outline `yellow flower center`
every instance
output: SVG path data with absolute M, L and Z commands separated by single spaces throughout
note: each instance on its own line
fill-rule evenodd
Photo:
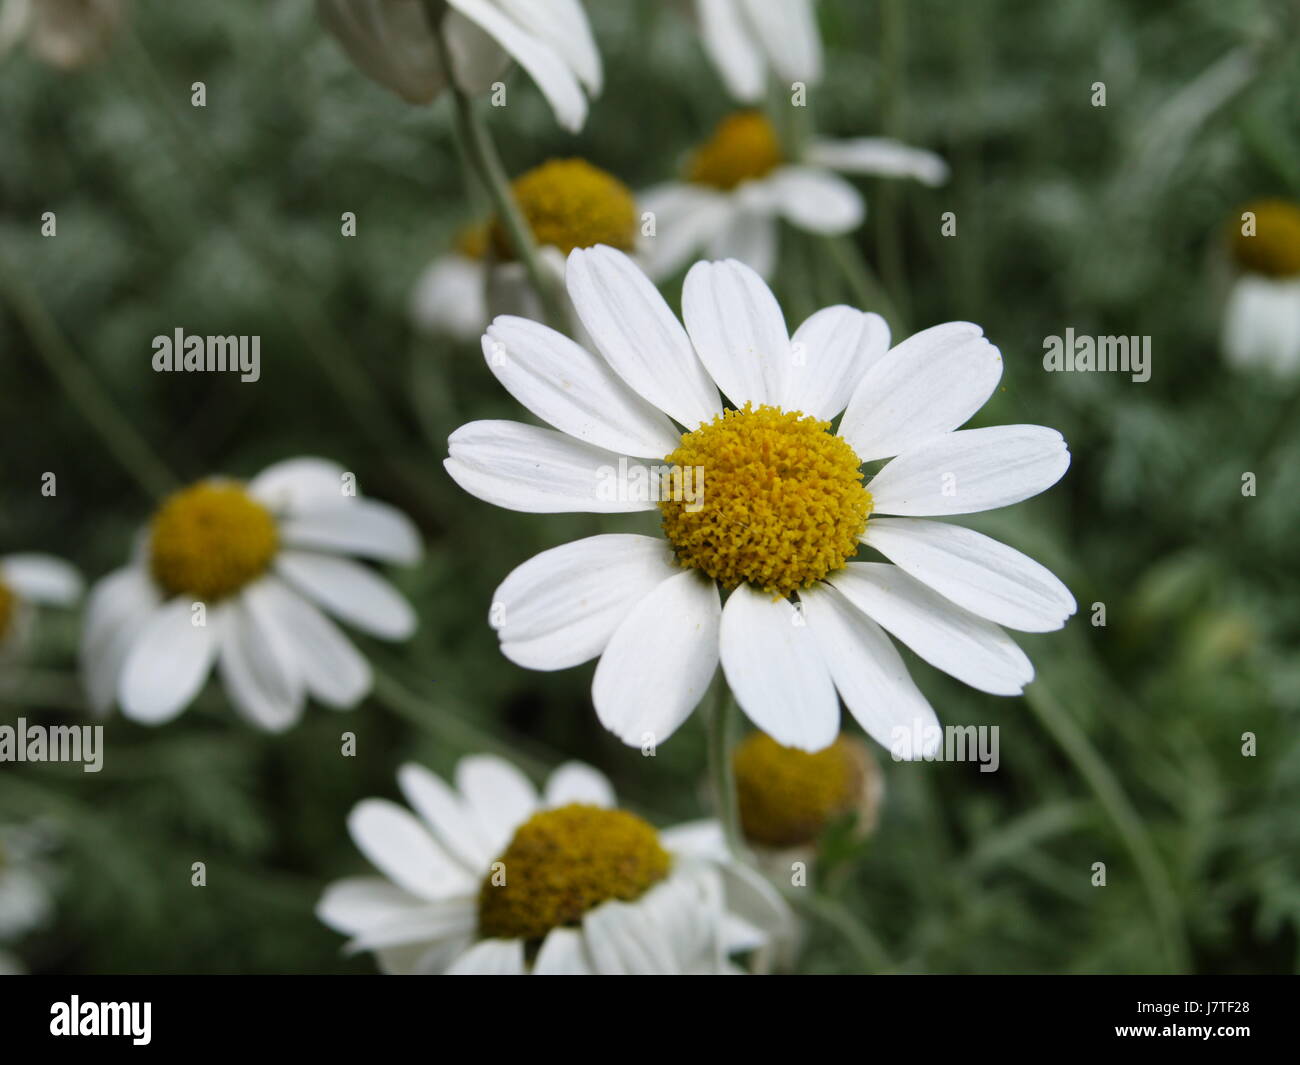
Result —
M 1300 206 L 1284 199 L 1262 199 L 1246 205 L 1241 213 L 1254 213 L 1254 234 L 1248 235 L 1242 231 L 1246 223 L 1240 220 L 1234 223 L 1232 231 L 1232 243 L 1234 256 L 1240 265 L 1247 270 L 1271 277 L 1289 277 L 1300 275 Z
M 512 184 L 515 199 L 539 246 L 555 246 L 566 255 L 574 249 L 603 244 L 625 251 L 632 251 L 635 242 L 637 221 L 636 205 L 631 191 L 615 177 L 580 158 L 551 160 L 521 175 Z M 495 219 L 491 228 L 493 246 L 501 259 L 513 259 L 515 255 L 508 234 L 500 220 Z
M 278 534 L 275 520 L 265 507 L 247 495 L 243 488 L 231 482 L 205 481 L 180 491 L 165 501 L 153 518 L 150 545 L 150 566 L 153 577 L 169 595 L 187 594 L 202 600 L 216 600 L 232 594 L 264 573 L 278 549 Z
M 17 612 L 18 600 L 16 594 L 0 579 L 0 640 L 4 639 L 9 632 Z
M 765 176 L 784 161 L 782 150 L 775 129 L 767 118 L 758 111 L 743 111 L 724 118 L 716 127 L 712 136 L 695 150 L 687 165 L 687 177 L 689 181 L 729 190 L 744 182 Z
M 847 737 L 842 735 L 830 746 L 814 754 L 780 745 L 764 733 L 754 732 L 738 745 L 733 754 L 741 823 L 747 839 L 771 847 L 796 846 L 814 841 L 833 820 L 856 807 L 865 783 L 862 768 Z
M 764 405 L 754 409 L 748 402 L 742 410 L 727 410 L 699 428 L 682 436 L 680 446 L 663 460 L 671 469 L 660 504 L 664 532 L 682 566 L 698 569 L 728 588 L 743 582 L 784 597 L 840 568 L 855 554 L 872 505 L 855 453 L 843 439 L 830 433 L 830 422 Z
M 538 940 L 553 928 L 578 924 L 588 911 L 609 900 L 633 901 L 667 876 L 672 861 L 652 826 L 629 812 L 576 803 L 537 813 L 517 829 L 508 847 L 481 884 L 479 900 L 479 931 L 484 937 Z
M 480 260 L 485 257 L 490 239 L 490 225 L 486 222 L 479 222 L 463 226 L 456 232 L 453 242 L 453 246 L 456 252 L 462 256 L 473 260 Z

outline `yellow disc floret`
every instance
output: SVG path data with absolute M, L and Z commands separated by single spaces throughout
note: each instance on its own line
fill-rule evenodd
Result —
M 1248 225 L 1249 220 L 1244 218 L 1232 227 L 1232 243 L 1234 255 L 1242 268 L 1271 277 L 1291 277 L 1300 275 L 1300 206 L 1284 199 L 1262 199 L 1246 205 L 1241 212 L 1243 216 L 1248 212 L 1253 215 L 1253 226 Z
M 604 244 L 625 251 L 633 250 L 636 235 L 637 217 L 634 197 L 628 187 L 610 174 L 578 158 L 551 160 L 523 174 L 512 183 L 514 197 L 538 245 L 556 247 L 566 255 L 574 249 Z M 492 225 L 491 234 L 494 247 L 499 257 L 510 260 L 516 257 L 508 235 L 498 218 Z
M 663 461 L 672 468 L 660 505 L 664 532 L 682 566 L 697 568 L 729 589 L 743 582 L 782 597 L 839 569 L 855 554 L 871 508 L 871 496 L 864 486 L 858 458 L 846 441 L 830 433 L 829 423 L 795 412 L 747 404 L 740 410 L 727 410 L 699 428 L 682 436 L 680 446 Z
M 17 611 L 17 597 L 4 581 L 0 579 L 0 641 L 8 635 Z
M 731 115 L 719 122 L 710 138 L 694 151 L 687 166 L 687 177 L 689 181 L 729 190 L 746 181 L 764 177 L 784 161 L 778 137 L 770 121 L 758 111 L 745 111 Z
M 455 251 L 463 257 L 473 260 L 480 260 L 485 257 L 490 239 L 490 224 L 485 221 L 466 225 L 457 230 L 453 243 Z
M 588 911 L 609 900 L 633 901 L 667 876 L 672 862 L 653 827 L 641 818 L 623 811 L 576 803 L 537 813 L 518 828 L 509 846 L 482 883 L 479 899 L 479 933 L 486 937 L 538 940 L 553 928 L 578 924 Z
M 265 572 L 278 546 L 277 524 L 269 511 L 233 482 L 205 481 L 175 493 L 160 507 L 152 522 L 150 545 L 150 569 L 155 580 L 171 595 L 187 594 L 201 600 L 216 600 L 232 594 Z
M 788 847 L 808 843 L 818 838 L 831 821 L 857 806 L 865 784 L 862 764 L 855 755 L 850 740 L 842 735 L 830 746 L 814 754 L 780 745 L 764 733 L 754 732 L 738 745 L 733 755 L 741 824 L 747 839 L 769 847 Z

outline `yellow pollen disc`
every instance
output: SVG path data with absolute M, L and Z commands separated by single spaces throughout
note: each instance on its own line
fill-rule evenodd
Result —
M 778 137 L 770 121 L 758 111 L 744 111 L 728 116 L 718 124 L 709 140 L 697 147 L 690 159 L 687 168 L 687 177 L 689 181 L 729 190 L 744 182 L 765 176 L 784 161 Z
M 454 248 L 461 256 L 474 260 L 480 260 L 485 257 L 490 239 L 490 225 L 486 221 L 463 226 L 456 233 L 453 243 Z
M 635 242 L 637 222 L 635 199 L 628 187 L 610 174 L 578 158 L 551 160 L 523 174 L 512 183 L 513 194 L 539 246 L 555 246 L 566 255 L 574 249 L 603 244 L 625 251 L 632 251 Z M 492 222 L 491 235 L 494 248 L 501 259 L 513 259 L 515 255 L 507 232 L 498 218 Z
M 1232 244 L 1234 256 L 1240 265 L 1247 270 L 1271 277 L 1289 277 L 1300 275 L 1300 206 L 1284 199 L 1263 199 L 1247 204 L 1242 210 L 1242 214 L 1248 211 L 1255 215 L 1254 235 L 1249 236 L 1241 232 L 1246 223 L 1237 218 L 1232 227 Z
M 537 813 L 518 828 L 508 847 L 481 884 L 479 900 L 479 932 L 483 937 L 538 940 L 553 928 L 578 924 L 588 911 L 609 900 L 633 901 L 667 876 L 672 862 L 653 827 L 642 819 L 624 811 L 577 803 Z
M 782 597 L 825 577 L 855 554 L 872 505 L 855 453 L 843 439 L 830 433 L 830 423 L 773 407 L 745 405 L 743 409 L 727 410 L 699 428 L 682 436 L 680 446 L 663 461 L 672 468 L 659 503 L 664 531 L 683 567 L 697 568 L 729 589 L 743 582 Z
M 752 732 L 733 752 L 741 824 L 747 839 L 771 847 L 787 847 L 813 842 L 836 817 L 856 808 L 865 784 L 861 764 L 854 754 L 850 740 L 843 735 L 822 751 L 810 753 L 780 745 L 764 733 Z
M 16 594 L 0 579 L 0 640 L 4 639 L 10 630 L 17 611 L 18 601 Z
M 269 511 L 246 494 L 242 487 L 228 482 L 206 481 L 177 492 L 164 502 L 153 518 L 150 543 L 150 566 L 153 577 L 171 595 L 187 594 L 202 600 L 217 600 L 235 592 L 265 572 L 275 553 L 279 542 L 276 523 Z

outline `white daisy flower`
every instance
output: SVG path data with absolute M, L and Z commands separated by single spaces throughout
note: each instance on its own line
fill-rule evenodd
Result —
M 695 0 L 695 13 L 704 49 L 733 96 L 745 102 L 758 101 L 765 92 L 769 71 L 786 84 L 800 82 L 810 86 L 821 81 L 823 54 L 812 0 Z
M 790 912 L 762 877 L 729 859 L 719 825 L 707 820 L 658 831 L 641 817 L 617 808 L 610 781 L 589 766 L 571 761 L 552 772 L 541 795 L 515 767 L 494 756 L 463 758 L 456 767 L 454 788 L 419 765 L 407 764 L 397 775 L 402 793 L 419 816 L 386 799 L 359 802 L 348 819 L 349 832 L 359 849 L 384 876 L 345 879 L 328 886 L 316 910 L 320 920 L 351 938 L 350 951 L 372 950 L 384 972 L 404 974 L 701 974 L 739 971 L 727 960 L 731 953 L 757 948 L 787 927 Z
M 39 605 L 71 606 L 80 598 L 83 588 L 82 580 L 75 568 L 65 561 L 46 554 L 22 553 L 0 556 L 0 661 L 19 652 L 30 634 L 34 608 Z
M 40 853 L 47 845 L 41 832 L 31 827 L 17 826 L 0 826 L 0 944 L 10 944 L 47 923 L 54 907 L 49 871 L 41 860 Z M 0 950 L 0 975 L 13 975 L 25 973 L 26 969 L 21 960 L 5 950 Z
M 815 235 L 839 235 L 856 229 L 865 218 L 865 203 L 857 188 L 834 172 L 912 178 L 934 187 L 947 181 L 948 167 L 938 155 L 885 138 L 812 139 L 798 158 L 788 158 L 769 119 L 758 111 L 741 111 L 721 120 L 710 139 L 695 149 L 686 167 L 686 180 L 657 185 L 640 194 L 638 203 L 655 217 L 655 234 L 642 239 L 639 250 L 652 277 L 668 276 L 703 249 L 712 258 L 737 258 L 767 278 L 777 262 L 779 219 Z
M 298 458 L 274 464 L 247 483 L 214 477 L 179 491 L 160 506 L 128 565 L 98 581 L 90 595 L 81 647 L 83 675 L 92 706 L 102 714 L 116 702 L 130 719 L 156 725 L 177 716 L 201 691 L 214 664 L 233 705 L 254 725 L 275 732 L 296 723 L 308 695 L 331 707 L 351 708 L 370 690 L 372 677 L 367 661 L 320 608 L 371 635 L 392 641 L 408 638 L 417 624 L 413 609 L 389 583 L 347 555 L 405 564 L 418 562 L 422 551 L 417 530 L 407 517 L 389 505 L 352 495 L 353 477 L 336 464 L 317 458 Z
M 487 93 L 512 58 L 526 71 L 550 104 L 558 122 L 572 133 L 582 129 L 587 113 L 587 95 L 598 96 L 602 86 L 602 64 L 587 17 L 579 0 L 448 0 L 442 27 L 455 70 L 456 83 L 468 93 Z M 449 84 L 437 42 L 427 19 L 424 0 L 317 0 L 320 17 L 364 74 L 414 104 L 428 104 Z
M 1232 254 L 1242 271 L 1229 294 L 1224 318 L 1222 343 L 1227 360 L 1239 367 L 1268 369 L 1280 377 L 1293 377 L 1300 372 L 1300 206 L 1287 200 L 1271 199 L 1250 203 L 1242 210 L 1253 215 L 1254 224 L 1249 234 L 1236 226 L 1232 234 Z
M 755 724 L 785 746 L 817 751 L 834 741 L 840 723 L 837 692 L 870 736 L 893 748 L 895 727 L 926 736 L 905 755 L 933 751 L 937 720 L 882 628 L 933 665 L 983 692 L 1017 695 L 1033 677 L 1033 665 L 1000 626 L 1038 632 L 1060 628 L 1076 607 L 1061 581 L 1024 554 L 974 531 L 926 518 L 976 512 L 1018 503 L 1054 485 L 1070 464 L 1066 443 L 1055 430 L 1030 424 L 960 430 L 993 392 L 1002 374 L 1001 355 L 973 323 L 933 326 L 891 349 L 884 319 L 840 305 L 819 310 L 790 336 L 775 297 L 754 271 L 736 261 L 696 263 L 684 281 L 682 327 L 650 280 L 624 254 L 602 247 L 571 253 L 566 277 L 569 294 L 601 357 L 534 321 L 498 317 L 482 340 L 489 366 L 516 399 L 555 430 L 508 421 L 474 421 L 451 434 L 446 470 L 467 492 L 502 507 L 537 513 L 660 511 L 664 536 L 602 534 L 547 551 L 518 567 L 496 591 L 490 617 L 507 658 L 530 669 L 559 670 L 599 657 L 592 692 L 600 722 L 630 745 L 669 737 L 705 695 L 719 662 L 740 705 Z M 897 564 L 851 561 L 863 543 Z M 862 464 L 893 459 L 864 485 Z
M 6 0 L 0 10 L 0 56 L 24 39 L 34 55 L 46 64 L 66 70 L 78 68 L 98 58 L 107 51 L 127 11 L 125 0 Z

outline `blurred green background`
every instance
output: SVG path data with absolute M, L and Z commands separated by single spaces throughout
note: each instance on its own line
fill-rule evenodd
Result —
M 829 847 L 822 882 L 880 939 L 892 970 L 932 972 L 1293 972 L 1300 957 L 1300 571 L 1294 526 L 1300 489 L 1298 386 L 1233 374 L 1219 355 L 1219 312 L 1228 277 L 1223 228 L 1244 201 L 1266 194 L 1300 198 L 1300 15 L 1283 0 L 822 1 L 827 77 L 811 95 L 811 122 L 827 135 L 891 134 L 944 155 L 954 172 L 946 188 L 863 180 L 870 218 L 854 239 L 902 314 L 894 336 L 954 318 L 978 321 L 1005 357 L 1003 386 L 975 423 L 1034 422 L 1062 430 L 1074 457 L 1065 481 L 1035 501 L 969 521 L 1042 560 L 1072 587 L 1081 609 L 1064 632 L 1021 638 L 1040 675 L 1025 699 L 986 697 L 907 656 L 943 723 L 1001 726 L 1001 767 L 883 762 L 887 790 L 879 831 L 861 847 Z M 393 576 L 420 612 L 421 629 L 405 646 L 361 645 L 412 699 L 381 691 L 346 716 L 315 706 L 287 736 L 263 736 L 235 717 L 216 684 L 174 724 L 152 730 L 111 717 L 103 773 L 67 766 L 0 765 L 0 823 L 42 822 L 55 833 L 56 916 L 12 948 L 34 972 L 370 972 L 369 957 L 347 958 L 311 909 L 327 881 L 366 868 L 343 827 L 350 805 L 367 795 L 397 796 L 394 772 L 408 758 L 448 772 L 459 755 L 491 747 L 520 752 L 533 773 L 575 756 L 606 770 L 627 799 L 670 823 L 706 812 L 704 731 L 698 714 L 649 761 L 602 731 L 589 702 L 590 667 L 545 675 L 507 663 L 486 620 L 492 591 L 511 568 L 542 549 L 597 531 L 638 528 L 626 518 L 514 515 L 467 497 L 442 472 L 446 434 L 468 419 L 518 415 L 476 348 L 418 335 L 406 313 L 414 278 L 483 207 L 456 157 L 449 100 L 412 108 L 360 75 L 305 2 L 190 4 L 138 0 L 103 61 L 65 74 L 18 50 L 0 60 L 0 553 L 41 549 L 72 559 L 91 580 L 120 565 L 154 504 L 71 403 L 52 368 L 71 357 L 182 480 L 217 472 L 246 477 L 279 458 L 319 453 L 356 472 L 363 491 L 406 508 L 426 534 L 426 562 Z M 580 136 L 564 134 L 527 78 L 510 74 L 510 106 L 485 112 L 512 174 L 555 156 L 583 155 L 638 189 L 675 176 L 684 153 L 732 107 L 685 19 L 665 3 L 589 3 L 608 82 Z M 45 610 L 33 655 L 0 677 L 0 720 L 85 721 L 75 670 L 77 615 Z M 262 380 L 152 373 L 150 338 L 180 326 L 190 333 L 261 335 Z M 1152 336 L 1153 377 L 1044 373 L 1043 337 L 1077 332 Z M 787 231 L 778 288 L 790 322 L 850 294 L 821 244 Z M 798 968 L 808 972 L 857 972 L 863 965 L 840 934 L 814 922 Z M 356 731 L 359 757 L 339 756 L 342 730 Z M 190 887 L 190 864 L 207 862 L 208 887 Z M 958 236 L 940 237 L 941 212 L 956 211 Z M 58 237 L 40 237 L 42 212 L 57 212 Z M 190 107 L 192 82 L 207 83 L 207 108 Z M 57 497 L 39 494 L 43 471 L 59 474 Z M 357 237 L 340 236 L 341 212 L 357 213 Z M 1258 496 L 1241 496 L 1242 472 L 1258 475 Z M 1107 887 L 1089 883 L 1095 861 L 1107 863 Z M 1106 82 L 1107 107 L 1090 106 L 1096 81 Z M 1241 755 L 1245 731 L 1259 737 L 1256 757 Z M 1105 603 L 1106 626 L 1091 625 L 1092 604 Z

